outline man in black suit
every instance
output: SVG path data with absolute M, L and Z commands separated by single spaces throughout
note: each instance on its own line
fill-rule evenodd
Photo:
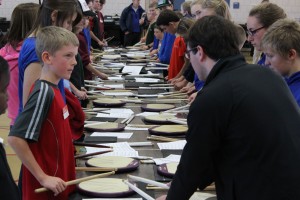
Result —
M 167 196 L 158 199 L 179 200 L 189 199 L 197 188 L 203 189 L 214 181 L 216 185 L 217 198 L 223 200 L 300 200 L 300 111 L 297 104 L 283 79 L 267 68 L 263 68 L 257 65 L 251 65 L 246 63 L 244 58 L 239 52 L 236 30 L 233 23 L 217 16 L 208 16 L 197 21 L 190 31 L 189 36 L 187 56 L 189 57 L 193 67 L 200 80 L 204 80 L 205 84 L 190 107 L 188 122 L 189 129 L 186 137 L 187 143 L 183 151 L 181 159 Z

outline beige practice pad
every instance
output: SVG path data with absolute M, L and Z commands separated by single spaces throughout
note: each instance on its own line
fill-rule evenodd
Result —
M 175 106 L 171 104 L 146 104 L 141 106 L 142 110 L 152 112 L 157 112 L 164 111 L 175 108 Z
M 158 115 L 154 115 L 146 116 L 144 119 L 145 122 L 148 122 L 154 124 L 174 124 L 174 123 L 167 120 L 172 119 L 176 119 L 176 117 L 174 115 L 170 114 L 160 114 Z
M 156 126 L 148 130 L 151 135 L 155 135 L 170 136 L 183 135 L 187 132 L 188 128 L 186 125 L 163 125 L 159 126 Z
M 108 131 L 120 131 L 124 130 L 125 126 L 125 125 L 119 123 L 109 122 L 105 122 L 103 123 L 87 124 L 83 127 L 88 131 L 94 132 L 97 131 L 101 131 L 99 132 Z
M 171 178 L 175 175 L 177 168 L 177 167 L 179 163 L 175 162 L 173 162 L 169 163 L 160 165 L 157 169 L 158 173 L 162 175 L 167 177 L 171 177 Z
M 216 195 L 208 193 L 200 192 L 195 192 L 190 198 L 189 200 L 217 200 Z
M 128 187 L 129 186 L 125 184 L 122 179 L 114 178 L 99 178 L 95 179 L 83 182 L 78 185 L 78 188 L 80 192 L 90 196 L 97 197 L 104 197 L 108 198 L 125 197 L 134 194 L 135 192 Z
M 123 101 L 118 99 L 110 98 L 99 98 L 101 99 L 94 100 L 93 103 L 95 106 L 108 107 L 120 107 L 126 104 L 127 103 Z
M 117 173 L 124 172 L 132 171 L 138 168 L 139 164 L 139 161 L 132 158 L 117 156 L 102 156 L 100 157 L 92 158 L 87 161 L 86 164 L 87 166 L 105 168 L 115 168 L 117 169 Z

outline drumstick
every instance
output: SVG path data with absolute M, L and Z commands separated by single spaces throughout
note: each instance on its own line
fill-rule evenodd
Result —
M 133 115 L 124 123 L 127 125 L 134 119 L 135 115 Z
M 149 190 L 169 190 L 166 188 L 159 187 L 155 186 L 150 185 L 146 186 L 146 189 Z M 203 191 L 215 191 L 215 186 L 213 185 L 209 185 L 211 186 L 207 186 L 204 190 L 203 188 Z M 199 189 L 196 190 L 199 191 Z
M 160 86 L 173 86 L 173 84 L 150 84 L 149 86 L 151 87 Z
M 128 188 L 130 188 L 136 192 L 147 200 L 156 200 L 150 196 L 143 191 L 138 188 L 134 185 L 130 183 L 126 180 L 124 180 L 122 181 L 130 187 Z
M 129 124 L 126 126 L 130 127 L 143 128 L 151 128 L 155 126 L 159 126 L 157 125 L 151 125 L 137 124 Z
M 183 94 L 185 94 L 179 91 L 175 91 L 173 92 L 168 92 L 158 93 L 158 95 L 168 95 L 182 93 Z
M 75 167 L 75 170 L 78 171 L 85 171 L 100 172 L 115 171 L 117 171 L 117 168 L 108 168 L 92 167 Z
M 179 119 L 176 119 L 172 118 L 174 119 L 170 118 L 172 119 L 167 119 L 167 121 L 173 122 L 178 124 L 187 125 L 187 122 L 185 121 L 183 121 Z
M 114 147 L 103 145 L 97 144 L 93 144 L 81 142 L 73 142 L 74 145 L 79 146 L 86 146 L 91 147 L 106 148 L 111 148 L 111 149 Z
M 178 141 L 178 139 L 168 138 L 164 137 L 166 138 L 152 137 L 154 136 L 149 136 L 148 135 L 147 140 L 159 141 L 164 142 L 171 142 Z
M 98 174 L 96 175 L 86 177 L 77 179 L 70 181 L 66 182 L 67 187 L 68 186 L 77 184 L 85 181 L 92 180 L 92 179 L 104 177 L 115 174 L 115 171 L 110 171 L 112 172 Z M 42 187 L 44 188 L 35 189 L 35 193 L 39 193 L 49 191 L 49 189 Z
M 74 156 L 75 159 L 79 159 L 91 156 L 103 154 L 114 151 L 112 150 L 109 150 L 105 151 L 101 151 L 93 153 L 85 154 Z
M 169 109 L 169 110 L 162 112 L 164 113 L 168 112 L 175 111 L 187 108 L 191 105 L 188 104 L 187 105 L 179 107 L 173 109 Z
M 142 182 L 144 183 L 151 184 L 151 185 L 163 188 L 169 189 L 169 186 L 163 183 L 162 183 L 148 179 L 136 176 L 131 175 L 127 175 L 128 178 L 133 180 L 136 181 Z
M 177 111 L 172 111 L 169 113 L 189 113 L 189 110 L 179 110 Z

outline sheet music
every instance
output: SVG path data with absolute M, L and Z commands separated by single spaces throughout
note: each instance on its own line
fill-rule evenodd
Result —
M 117 137 L 119 139 L 127 139 L 131 138 L 132 134 L 134 133 L 132 132 L 95 132 L 90 135 L 91 136 L 108 136 Z
M 96 117 L 107 118 L 105 117 L 112 118 L 128 118 L 132 115 L 128 113 L 98 113 Z
M 186 143 L 186 140 L 178 140 L 180 141 L 169 142 L 161 143 L 157 143 L 158 146 L 160 150 L 166 149 L 169 150 L 183 150 L 184 147 Z
M 123 73 L 130 73 L 132 75 L 136 75 L 140 74 L 141 70 L 142 70 L 143 66 L 125 66 L 122 70 Z
M 124 89 L 124 85 L 122 84 L 106 84 L 103 86 L 116 89 Z
M 181 156 L 181 155 L 170 154 L 168 157 L 162 158 L 157 158 L 153 159 L 157 166 L 158 165 L 164 164 L 166 163 L 175 162 L 179 163 Z
M 113 147 L 113 152 L 111 152 L 95 156 L 95 157 L 108 156 L 117 156 L 132 157 L 139 156 L 138 153 L 139 152 L 135 150 L 126 142 L 120 142 L 116 143 L 110 143 L 102 144 L 100 145 L 104 145 Z M 85 147 L 86 149 L 86 153 L 93 153 L 101 151 L 107 151 L 107 148 L 101 148 L 89 147 Z
M 116 81 L 119 80 L 124 80 L 122 77 L 122 75 L 118 75 L 114 77 L 108 77 L 108 80 Z

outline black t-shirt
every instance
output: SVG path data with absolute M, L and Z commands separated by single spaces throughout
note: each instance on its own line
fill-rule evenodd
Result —
M 0 195 L 0 199 L 3 200 L 21 200 L 21 198 L 20 193 L 16 184 L 13 179 L 9 166 L 7 161 L 6 156 L 5 150 L 2 143 L 0 143 L 0 180 L 1 184 Z

